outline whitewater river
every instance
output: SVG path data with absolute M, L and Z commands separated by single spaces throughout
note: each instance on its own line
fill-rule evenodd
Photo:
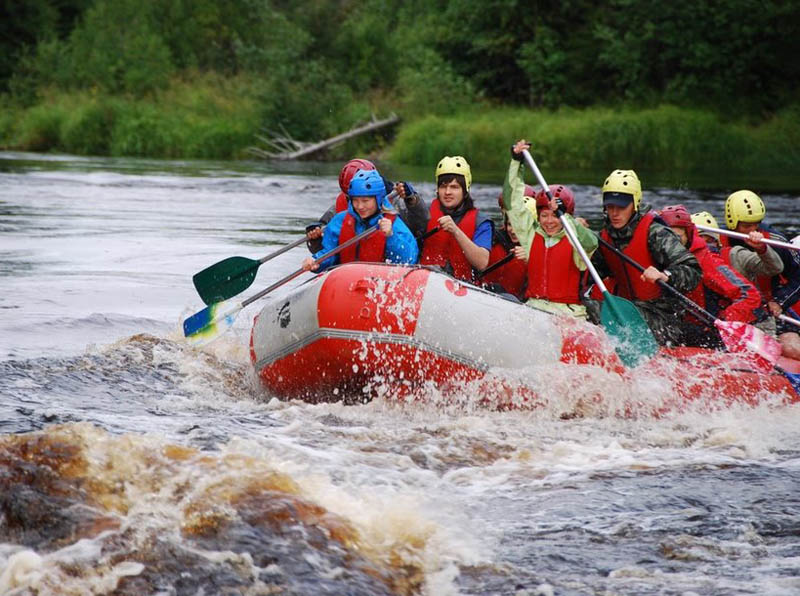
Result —
M 304 164 L 278 169 L 264 165 L 85 159 L 0 153 L 0 594 L 74 595 L 459 594 L 749 594 L 792 595 L 800 593 L 800 408 L 767 403 L 757 408 L 689 411 L 660 418 L 621 419 L 598 407 L 581 418 L 562 418 L 573 398 L 565 384 L 554 383 L 545 409 L 501 413 L 479 407 L 470 391 L 451 404 L 398 404 L 384 398 L 359 406 L 282 402 L 260 391 L 251 374 L 246 338 L 258 303 L 242 311 L 232 331 L 200 350 L 187 345 L 179 328 L 183 319 L 203 307 L 190 282 L 193 273 L 229 255 L 258 258 L 297 238 L 306 222 L 324 211 L 337 193 L 336 165 Z M 725 193 L 662 189 L 644 193 L 654 206 L 683 201 L 691 210 L 710 209 L 720 218 Z M 296 269 L 307 252 L 302 246 L 262 266 L 249 295 Z M 770 220 L 784 229 L 799 225 L 796 193 L 765 194 Z M 595 222 L 599 215 L 599 188 L 576 186 L 579 209 Z M 478 205 L 495 211 L 499 181 L 474 187 Z M 616 387 L 597 378 L 611 401 Z M 429 196 L 434 186 L 425 179 L 416 186 Z M 511 341 L 523 330 L 497 329 Z

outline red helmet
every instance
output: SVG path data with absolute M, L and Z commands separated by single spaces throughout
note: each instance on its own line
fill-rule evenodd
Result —
M 571 190 L 567 187 L 563 185 L 550 185 L 550 191 L 554 199 L 560 199 L 564 206 L 565 211 L 570 214 L 574 214 L 575 204 L 574 196 Z M 549 208 L 549 200 L 544 190 L 540 190 L 536 195 L 536 209 Z
M 339 174 L 339 185 L 342 192 L 346 194 L 348 190 L 351 180 L 358 170 L 376 170 L 375 165 L 370 161 L 363 159 L 352 159 L 344 165 Z
M 659 214 L 669 227 L 679 227 L 689 229 L 695 228 L 691 218 L 691 216 L 687 210 L 683 205 L 674 205 L 670 206 L 664 207 Z

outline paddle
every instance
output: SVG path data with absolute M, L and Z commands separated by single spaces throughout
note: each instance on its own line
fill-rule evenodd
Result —
M 781 353 L 781 347 L 779 343 L 759 329 L 751 325 L 737 321 L 724 321 L 711 314 L 675 288 L 662 280 L 657 280 L 657 284 L 664 290 L 669 292 L 689 307 L 691 311 L 707 324 L 716 328 L 719 332 L 724 345 L 730 352 L 737 353 L 746 352 L 754 354 L 760 358 L 759 363 L 767 370 L 773 367 Z M 602 238 L 598 236 L 599 242 L 641 273 L 645 270 L 643 266 Z
M 435 234 L 441 230 L 441 226 L 436 226 L 430 230 L 426 231 L 418 240 L 422 241 Z
M 512 251 L 498 261 L 481 270 L 476 273 L 476 278 L 481 278 L 490 273 L 498 269 L 511 261 L 515 258 L 516 254 Z
M 658 345 L 649 327 L 639 311 L 633 303 L 623 298 L 610 294 L 578 239 L 564 213 L 559 210 L 557 213 L 568 239 L 584 261 L 595 283 L 604 297 L 601 309 L 601 322 L 608 335 L 616 340 L 616 351 L 623 363 L 629 367 L 638 365 L 642 360 L 655 354 L 658 350 Z M 550 200 L 554 200 L 550 190 L 528 150 L 523 150 L 523 156 Z
M 746 234 L 724 229 L 709 227 L 701 225 L 696 225 L 697 229 L 705 232 L 722 234 L 728 236 L 746 240 L 750 237 Z M 786 242 L 765 238 L 760 241 L 765 244 L 792 250 L 800 251 L 800 246 Z
M 216 263 L 197 273 L 193 277 L 193 283 L 199 295 L 205 304 L 209 305 L 232 297 L 244 291 L 253 283 L 259 266 L 264 263 L 306 242 L 307 237 L 303 236 L 278 250 L 260 259 L 256 260 L 239 256 L 230 257 Z
M 193 283 L 199 295 L 205 304 L 210 305 L 236 296 L 252 285 L 260 265 L 304 243 L 308 238 L 304 236 L 284 247 L 258 260 L 237 256 L 227 258 L 206 268 L 193 276 Z M 397 191 L 392 191 L 386 198 L 392 202 L 397 196 Z
M 782 314 L 777 317 L 777 318 L 787 323 L 800 327 L 800 320 L 794 318 L 783 314 Z
M 243 308 L 304 273 L 306 269 L 300 268 L 252 296 L 238 303 L 224 302 L 217 302 L 210 305 L 184 320 L 183 327 L 185 336 L 202 341 L 209 341 L 215 338 L 232 326 L 236 316 Z M 324 254 L 314 259 L 314 263 L 318 264 L 328 258 L 339 253 L 346 248 L 376 232 L 379 228 L 379 224 L 376 224 Z

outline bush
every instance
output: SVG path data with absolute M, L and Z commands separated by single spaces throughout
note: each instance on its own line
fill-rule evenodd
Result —
M 67 115 L 61 127 L 61 144 L 64 150 L 70 153 L 84 155 L 108 155 L 116 116 L 116 108 L 114 102 L 106 98 L 100 99 L 84 99 Z

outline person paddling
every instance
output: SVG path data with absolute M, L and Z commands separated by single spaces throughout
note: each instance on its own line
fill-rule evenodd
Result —
M 770 276 L 761 275 L 756 278 L 756 282 L 772 315 L 777 318 L 786 310 L 797 309 L 800 305 L 800 253 L 782 247 L 753 248 L 752 243 L 733 238 L 726 238 L 727 242 L 731 247 L 740 246 L 760 252 L 774 251 L 778 256 L 782 264 L 782 270 Z M 725 221 L 729 230 L 750 235 L 751 240 L 755 234 L 762 238 L 777 240 L 786 242 L 786 238 L 764 224 L 766 208 L 761 198 L 751 190 L 741 190 L 730 194 L 725 203 Z M 800 336 L 793 325 L 779 320 L 776 326 L 777 337 L 781 344 L 784 356 L 800 360 Z
M 527 305 L 544 311 L 581 318 L 588 317 L 580 298 L 581 279 L 587 265 L 568 239 L 556 212 L 560 207 L 576 233 L 582 247 L 590 255 L 596 250 L 598 243 L 593 233 L 574 219 L 575 202 L 573 193 L 564 185 L 549 185 L 553 200 L 549 200 L 543 189 L 533 197 L 526 197 L 522 163 L 523 151 L 530 150 L 530 144 L 522 138 L 511 149 L 511 159 L 505 180 L 503 194 L 511 224 L 519 239 L 521 245 L 515 250 L 520 258 L 527 261 L 527 287 L 525 295 Z
M 387 198 L 386 188 L 383 179 L 376 170 L 358 170 L 353 177 L 348 188 L 348 205 L 346 210 L 336 214 L 324 228 L 321 250 L 303 261 L 302 268 L 306 270 L 323 270 L 338 263 L 346 263 L 351 261 L 386 262 L 412 264 L 418 260 L 418 249 L 416 239 L 402 220 L 396 216 Z M 380 231 L 316 265 L 315 259 L 371 227 L 378 225 Z
M 470 192 L 472 177 L 470 165 L 463 156 L 444 156 L 437 165 L 435 173 L 437 186 L 437 197 L 431 204 L 425 240 L 422 247 L 420 263 L 424 265 L 434 265 L 442 267 L 447 273 L 458 279 L 471 282 L 476 281 L 476 273 L 488 266 L 493 233 L 493 222 L 475 207 Z
M 691 216 L 683 204 L 664 207 L 658 214 L 676 235 L 684 246 L 695 256 L 702 269 L 702 282 L 686 296 L 716 317 L 725 321 L 739 321 L 745 323 L 754 323 L 765 319 L 768 315 L 765 309 L 761 309 L 761 296 L 757 289 L 743 276 L 728 265 L 718 253 L 711 250 L 696 229 Z M 715 329 L 710 330 L 691 314 L 687 314 L 685 321 L 684 336 L 680 342 L 685 345 L 707 347 L 719 347 L 723 345 Z
M 640 180 L 634 171 L 617 169 L 611 172 L 601 188 L 605 223 L 600 236 L 644 267 L 644 272 L 640 273 L 607 248 L 601 246 L 591 259 L 600 274 L 614 279 L 610 290 L 615 294 L 632 301 L 642 314 L 656 339 L 661 345 L 678 345 L 683 330 L 676 323 L 682 316 L 685 309 L 682 303 L 661 290 L 655 281 L 662 280 L 685 294 L 695 289 L 701 281 L 702 272 L 698 261 L 681 243 L 672 231 L 646 206 L 642 206 L 642 192 Z
M 502 225 L 495 230 L 487 269 L 488 273 L 481 275 L 484 287 L 499 294 L 508 294 L 521 301 L 524 296 L 527 279 L 527 264 L 524 258 L 518 258 L 516 249 L 520 247 L 520 242 L 510 222 L 508 211 L 505 206 L 504 197 L 502 191 L 498 197 L 498 204 L 500 208 L 502 217 Z M 524 196 L 534 198 L 537 191 L 531 186 L 525 185 Z
M 306 227 L 307 245 L 310 252 L 317 253 L 322 249 L 322 240 L 323 228 L 336 214 L 347 210 L 348 206 L 347 192 L 352 178 L 358 170 L 376 170 L 375 165 L 369 160 L 357 158 L 349 161 L 343 166 L 339 174 L 338 180 L 340 191 L 331 207 L 321 216 L 320 220 L 311 224 Z M 384 179 L 387 194 L 393 188 L 403 201 L 397 201 L 395 206 L 400 217 L 416 237 L 420 238 L 427 228 L 428 212 L 425 202 L 408 182 L 398 182 L 394 184 Z

